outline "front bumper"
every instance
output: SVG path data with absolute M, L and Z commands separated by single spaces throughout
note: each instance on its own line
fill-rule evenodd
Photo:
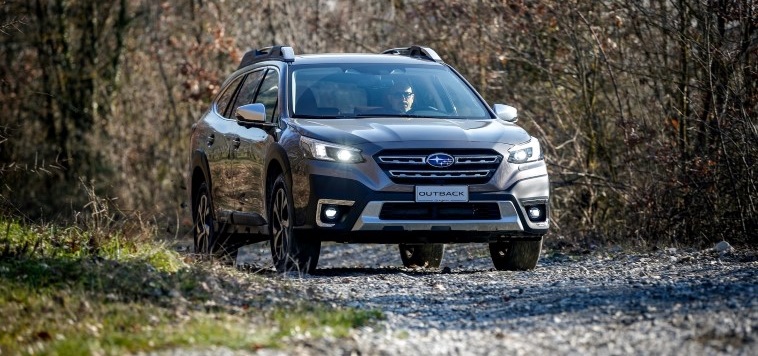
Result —
M 360 240 L 364 237 L 373 242 L 389 242 L 399 239 L 406 242 L 416 242 L 416 240 L 428 240 L 452 242 L 477 241 L 488 241 L 494 238 L 505 237 L 531 237 L 545 235 L 549 226 L 549 184 L 547 175 L 532 177 L 517 182 L 506 190 L 491 192 L 472 191 L 469 195 L 469 203 L 475 204 L 484 203 L 497 207 L 497 216 L 490 216 L 485 219 L 466 218 L 462 219 L 433 219 L 405 218 L 396 216 L 389 218 L 383 217 L 382 208 L 389 203 L 404 203 L 410 206 L 416 205 L 413 187 L 396 186 L 386 191 L 374 191 L 354 179 L 316 175 L 309 175 L 310 194 L 309 203 L 304 208 L 305 224 L 301 227 L 318 230 L 321 240 L 346 241 Z M 531 221 L 527 216 L 527 207 L 539 204 L 545 209 L 545 214 L 537 221 Z M 337 207 L 340 213 L 338 220 L 326 221 L 323 214 L 326 207 Z M 437 235 L 441 240 L 433 238 Z
M 498 207 L 500 218 L 496 220 L 425 220 L 399 219 L 385 220 L 380 217 L 383 205 L 389 202 L 371 201 L 365 207 L 357 220 L 353 226 L 352 231 L 473 231 L 489 232 L 510 231 L 523 231 L 524 229 L 514 205 L 509 201 L 504 201 L 494 202 Z

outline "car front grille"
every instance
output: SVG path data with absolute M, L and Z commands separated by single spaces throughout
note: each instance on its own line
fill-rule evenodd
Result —
M 395 150 L 382 151 L 375 156 L 376 161 L 393 182 L 400 184 L 483 184 L 490 180 L 502 161 L 503 156 L 492 150 L 445 150 L 435 149 L 433 150 L 417 150 L 413 151 Z M 452 163 L 447 167 L 435 167 L 429 164 L 428 158 L 435 153 L 443 153 L 449 155 L 453 158 Z
M 497 220 L 501 218 L 500 210 L 497 203 L 384 203 L 379 216 L 380 220 Z

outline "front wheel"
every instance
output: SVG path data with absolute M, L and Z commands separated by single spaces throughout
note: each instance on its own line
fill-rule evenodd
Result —
M 269 223 L 270 243 L 273 262 L 278 272 L 297 271 L 305 273 L 313 272 L 316 268 L 320 253 L 320 240 L 295 233 L 294 226 L 294 209 L 292 196 L 283 175 L 279 175 L 272 186 L 269 208 Z
M 444 244 L 400 244 L 399 249 L 402 262 L 405 267 L 419 267 L 436 268 L 440 266 L 444 253 Z
M 541 236 L 539 240 L 513 241 L 490 243 L 489 248 L 492 260 L 494 265 L 497 270 L 505 270 L 509 271 L 524 270 L 531 270 L 535 268 L 540 256 L 543 239 Z

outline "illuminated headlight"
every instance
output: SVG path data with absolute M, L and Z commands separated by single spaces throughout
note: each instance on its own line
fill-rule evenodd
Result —
M 544 159 L 541 149 L 541 146 L 536 138 L 532 137 L 528 142 L 521 144 L 515 146 L 509 149 L 509 155 L 507 161 L 511 163 L 525 163 Z
M 301 143 L 305 151 L 309 154 L 311 158 L 322 160 L 349 163 L 357 163 L 363 161 L 360 150 L 352 147 L 335 144 L 317 140 L 307 137 L 301 136 Z

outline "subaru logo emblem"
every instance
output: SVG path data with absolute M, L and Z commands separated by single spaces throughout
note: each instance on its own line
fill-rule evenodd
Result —
M 435 153 L 428 156 L 426 160 L 429 165 L 436 168 L 443 168 L 450 167 L 455 161 L 454 157 L 448 154 L 442 153 Z

